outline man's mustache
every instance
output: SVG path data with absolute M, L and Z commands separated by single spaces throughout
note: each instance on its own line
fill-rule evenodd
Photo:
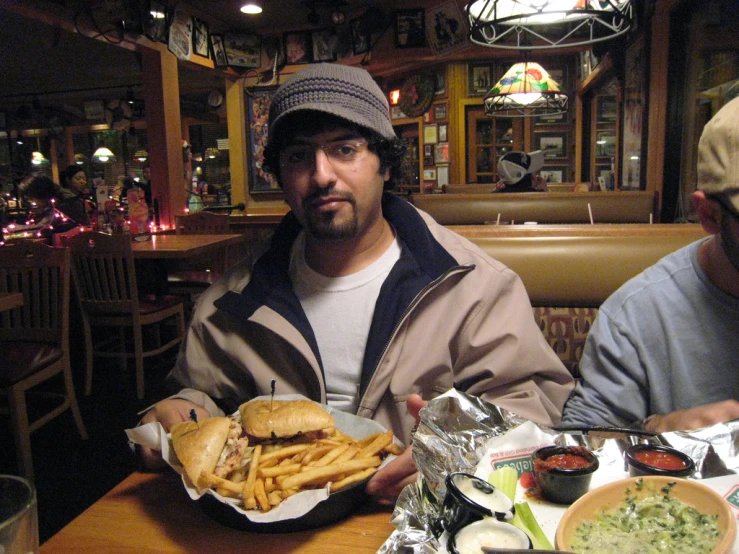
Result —
M 304 203 L 303 201 L 304 206 L 309 206 L 313 201 L 328 197 L 336 197 L 348 202 L 353 205 L 355 205 L 355 199 L 353 193 L 346 191 L 338 191 L 333 187 L 328 187 L 324 188 L 320 188 L 305 198 Z

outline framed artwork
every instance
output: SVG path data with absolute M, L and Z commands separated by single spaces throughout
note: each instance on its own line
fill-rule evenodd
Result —
M 423 175 L 424 181 L 436 181 L 437 176 L 436 171 L 436 169 L 426 169 L 423 171 Z
M 616 140 L 615 131 L 607 130 L 609 131 L 597 131 L 596 136 L 595 153 L 596 157 L 614 157 L 616 154 Z
M 558 133 L 556 132 L 535 132 L 535 150 L 544 150 L 544 158 L 567 158 L 567 136 L 565 132 Z
M 434 159 L 432 155 L 428 155 L 430 156 L 424 156 L 424 164 L 423 162 L 424 167 L 432 167 L 436 164 L 434 164 Z
M 437 104 L 433 106 L 433 120 L 437 122 L 441 121 L 445 121 L 447 118 L 447 103 Z
M 214 33 L 210 35 L 211 49 L 211 56 L 214 62 L 215 67 L 227 67 L 228 65 L 223 35 Z
M 437 56 L 447 55 L 465 48 L 470 44 L 467 38 L 467 29 L 457 0 L 448 0 L 426 11 L 426 32 L 429 45 Z
M 437 186 L 445 186 L 449 184 L 449 165 L 442 165 L 437 167 Z
M 439 125 L 438 132 L 438 138 L 440 142 L 445 142 L 448 140 L 447 137 L 447 125 L 445 124 L 441 124 L 443 125 Z
M 257 35 L 249 33 L 228 32 L 224 34 L 224 44 L 228 65 L 236 67 L 253 68 L 258 68 L 261 64 L 261 38 Z
M 449 163 L 450 159 L 449 156 L 449 142 L 440 143 L 436 144 L 434 150 L 434 159 L 436 164 L 443 163 Z
M 268 115 L 272 97 L 277 88 L 272 88 L 268 90 L 260 90 L 247 95 L 248 107 L 249 147 L 250 168 L 249 177 L 249 190 L 252 195 L 272 196 L 278 198 L 283 196 L 275 177 L 264 169 L 264 149 L 268 140 Z
M 423 130 L 423 140 L 425 144 L 436 144 L 438 141 L 438 128 L 436 124 L 431 124 L 429 125 L 424 125 Z
M 193 16 L 193 31 L 192 35 L 193 45 L 193 53 L 202 57 L 209 58 L 209 32 L 208 23 Z
M 351 21 L 350 24 L 352 40 L 352 48 L 354 55 L 363 54 L 369 51 L 371 37 L 368 29 L 362 18 L 356 18 Z
M 192 17 L 187 14 L 182 8 L 177 7 L 174 12 L 173 17 L 168 34 L 168 50 L 174 54 L 178 59 L 189 60 L 192 52 L 192 44 L 193 24 Z
M 289 32 L 284 34 L 284 42 L 287 64 L 304 64 L 312 62 L 311 35 L 309 31 L 301 31 L 299 32 Z
M 152 17 L 144 22 L 144 33 L 146 37 L 155 42 L 167 43 L 168 14 L 168 10 L 165 4 L 156 0 L 152 0 L 149 5 L 149 11 Z
M 399 119 L 406 118 L 407 116 L 402 110 L 399 106 L 392 106 L 391 109 L 391 119 Z
M 336 61 L 337 57 L 333 47 L 335 36 L 336 36 L 333 30 L 328 28 L 311 32 L 312 50 L 312 62 L 331 62 Z
M 432 114 L 430 111 L 426 111 L 423 115 L 423 119 L 424 123 L 431 123 L 432 121 Z
M 598 99 L 597 112 L 596 116 L 597 122 L 614 122 L 617 118 L 617 101 L 616 97 L 608 96 L 600 96 Z
M 545 179 L 547 183 L 560 183 L 564 182 L 564 178 L 566 174 L 566 169 L 562 167 L 548 167 L 544 166 L 539 172 L 540 176 Z
M 425 46 L 425 9 L 408 9 L 395 11 L 395 47 L 400 49 L 405 48 L 420 48 Z
M 623 114 L 623 138 L 621 168 L 621 182 L 620 189 L 625 190 L 640 190 L 646 161 L 646 146 L 645 142 L 647 133 L 643 132 L 646 108 L 646 99 L 648 72 L 648 59 L 644 44 L 644 37 L 642 36 L 628 47 L 625 58 L 625 68 Z
M 436 71 L 434 75 L 435 84 L 434 89 L 434 96 L 442 96 L 446 95 L 446 80 L 445 69 L 443 68 Z
M 433 152 L 433 149 L 431 144 L 425 144 L 424 147 L 424 156 L 432 156 Z
M 483 96 L 489 91 L 493 84 L 492 79 L 492 74 L 490 65 L 472 64 L 468 64 L 468 96 Z

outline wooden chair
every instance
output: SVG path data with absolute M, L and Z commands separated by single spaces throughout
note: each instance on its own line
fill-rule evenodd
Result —
M 168 272 L 168 280 L 169 290 L 174 294 L 189 295 L 201 293 L 218 279 L 227 268 L 228 249 L 224 249 L 217 258 L 207 257 L 196 258 L 187 261 L 188 268 Z M 177 234 L 229 234 L 229 214 L 218 214 L 202 211 L 192 214 L 175 216 Z
M 72 237 L 68 242 L 72 252 L 72 276 L 81 306 L 86 349 L 86 371 L 85 394 L 90 395 L 92 387 L 93 356 L 127 360 L 133 358 L 135 365 L 137 398 L 144 399 L 144 359 L 164 352 L 180 343 L 185 333 L 184 313 L 182 300 L 175 296 L 158 297 L 151 295 L 139 299 L 130 235 L 109 235 L 101 233 L 85 232 Z M 174 323 L 174 335 L 163 342 L 160 335 L 162 325 L 158 325 L 152 336 L 155 340 L 153 346 L 145 348 L 143 329 L 164 322 Z M 118 333 L 105 333 L 99 340 L 93 340 L 93 327 L 118 328 Z
M 7 398 L 12 430 L 16 446 L 19 471 L 33 480 L 33 467 L 30 434 L 68 409 L 72 412 L 80 436 L 87 440 L 87 434 L 76 399 L 70 362 L 69 341 L 70 261 L 70 251 L 65 248 L 55 248 L 35 242 L 26 241 L 0 247 L 0 292 L 23 292 L 23 306 L 0 313 L 0 350 L 3 354 L 0 358 L 0 389 Z M 60 374 L 63 378 L 64 390 L 60 402 L 53 408 L 31 422 L 27 408 L 27 392 L 35 393 L 34 387 Z

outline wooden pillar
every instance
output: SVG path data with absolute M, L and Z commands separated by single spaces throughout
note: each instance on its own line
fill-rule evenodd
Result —
M 152 189 L 152 197 L 158 200 L 161 225 L 175 226 L 175 215 L 185 214 L 186 200 L 181 128 L 178 64 L 177 58 L 167 50 L 164 44 L 153 44 L 151 48 L 140 44 L 136 50 L 141 54 L 143 74 L 143 88 L 146 111 L 148 151 L 151 171 Z
M 247 116 L 245 102 L 245 96 L 242 78 L 235 81 L 226 78 L 226 96 L 230 167 L 231 189 L 231 199 L 232 205 L 243 203 L 248 206 L 248 178 L 247 153 L 248 139 L 246 131 Z

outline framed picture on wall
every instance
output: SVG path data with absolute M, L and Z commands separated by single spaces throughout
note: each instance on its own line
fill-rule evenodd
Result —
M 562 167 L 555 166 L 547 167 L 546 166 L 541 169 L 539 173 L 542 178 L 546 180 L 547 183 L 560 183 L 565 182 L 566 172 L 566 168 Z
M 438 141 L 438 128 L 436 124 L 431 124 L 429 125 L 424 125 L 423 130 L 424 133 L 423 138 L 423 142 L 426 144 L 436 144 Z
M 405 48 L 421 48 L 425 46 L 425 9 L 419 9 L 399 10 L 395 12 L 395 47 L 400 49 Z
M 209 58 L 209 32 L 208 23 L 193 16 L 193 31 L 192 35 L 193 45 L 193 53 L 202 57 Z
M 258 35 L 247 33 L 228 32 L 224 34 L 224 44 L 228 65 L 236 67 L 253 68 L 258 68 L 261 64 L 261 40 Z
M 449 154 L 449 143 L 445 142 L 436 144 L 434 150 L 434 159 L 437 164 L 442 163 L 449 163 L 450 159 Z
M 264 170 L 264 149 L 268 140 L 268 115 L 272 97 L 276 88 L 265 90 L 260 90 L 247 95 L 248 107 L 249 153 L 250 168 L 249 175 L 249 191 L 251 195 L 264 196 L 282 198 L 283 194 L 274 176 Z
M 210 35 L 211 48 L 211 52 L 215 67 L 227 67 L 228 65 L 223 35 L 214 33 Z
M 436 181 L 437 176 L 436 169 L 426 169 L 423 171 L 423 175 L 424 181 Z
M 352 48 L 355 55 L 362 54 L 368 52 L 370 47 L 370 40 L 371 38 L 367 26 L 362 18 L 356 18 L 351 21 L 350 24 L 352 40 Z
M 311 32 L 312 48 L 312 62 L 331 62 L 336 61 L 336 54 L 333 47 L 335 35 L 333 30 L 328 28 Z
M 284 41 L 287 64 L 306 64 L 312 62 L 311 35 L 309 31 L 302 31 L 300 32 L 289 32 L 284 34 Z
M 567 158 L 567 135 L 563 132 L 548 132 L 544 131 L 535 133 L 535 150 L 543 150 L 545 158 Z
M 437 167 L 437 186 L 444 186 L 449 184 L 449 165 L 442 165 Z
M 407 116 L 402 110 L 399 106 L 392 106 L 391 109 L 391 119 L 399 119 L 406 118 Z
M 438 130 L 438 138 L 440 142 L 445 142 L 448 140 L 447 137 L 447 125 L 445 124 L 440 124 Z
M 642 188 L 641 184 L 646 160 L 645 149 L 646 134 L 644 130 L 644 126 L 648 72 L 648 59 L 644 44 L 643 36 L 629 46 L 625 58 L 625 69 L 623 115 L 623 127 L 621 171 L 620 177 L 621 181 L 620 188 L 624 190 L 638 190 Z
M 447 118 L 447 103 L 441 104 L 435 104 L 433 107 L 434 112 L 433 113 L 433 120 L 438 122 L 441 121 L 445 121 Z
M 486 64 L 468 64 L 468 96 L 482 96 L 486 94 L 492 86 L 492 74 L 490 65 Z

